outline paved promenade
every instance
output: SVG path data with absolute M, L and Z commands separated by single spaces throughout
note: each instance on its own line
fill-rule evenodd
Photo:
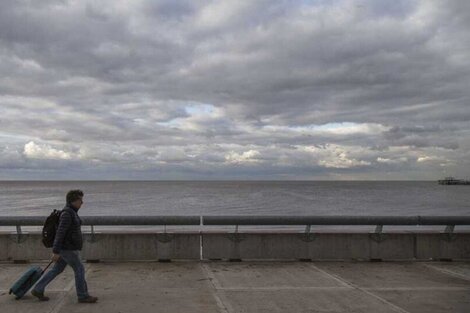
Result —
M 60 312 L 139 313 L 152 312 L 182 313 L 241 312 L 245 313 L 308 312 L 372 312 L 431 313 L 470 312 L 470 262 L 384 262 L 380 263 L 360 262 L 181 262 L 168 263 L 148 262 L 106 263 L 86 264 L 90 293 L 99 297 L 99 304 L 78 304 L 76 300 L 73 273 L 69 267 L 46 289 L 46 294 L 52 298 L 49 302 L 39 302 L 29 294 L 17 302 L 8 292 L 11 283 L 31 265 L 0 263 L 0 313 L 47 313 Z

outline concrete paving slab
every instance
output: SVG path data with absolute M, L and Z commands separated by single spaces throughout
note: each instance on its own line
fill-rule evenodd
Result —
M 191 262 L 171 263 L 138 263 L 86 264 L 87 270 L 87 280 L 90 294 L 99 296 L 100 303 L 95 305 L 86 305 L 77 303 L 73 276 L 67 286 L 63 286 L 63 294 L 47 291 L 53 288 L 47 288 L 45 293 L 52 298 L 46 307 L 28 294 L 19 302 L 5 293 L 0 299 L 1 306 L 12 312 L 70 312 L 185 312 L 218 312 L 217 304 L 213 296 L 213 289 L 198 263 Z M 11 265 L 10 267 L 20 267 L 21 265 Z M 23 269 L 28 268 L 23 265 Z M 21 268 L 16 269 L 21 272 Z
M 56 307 L 60 304 L 62 298 L 66 293 L 65 291 L 57 292 L 50 292 L 49 295 L 51 298 L 51 300 L 47 302 L 41 302 L 32 296 L 28 294 L 24 296 L 21 300 L 15 300 L 15 298 L 7 293 L 2 291 L 0 294 L 0 312 L 5 313 L 46 313 L 53 312 Z
M 90 283 L 88 284 L 89 288 L 100 290 L 105 290 L 109 288 L 116 289 L 126 289 L 130 282 L 134 282 L 142 285 L 142 287 L 151 285 L 153 289 L 158 288 L 208 288 L 207 278 L 197 262 L 173 262 L 169 263 L 153 262 L 131 262 L 127 263 L 104 263 L 94 264 L 90 270 L 88 275 Z
M 428 313 L 466 313 L 470 312 L 470 287 L 466 290 L 447 290 L 443 289 L 439 290 L 418 290 L 396 291 L 373 291 L 382 298 L 401 307 L 402 308 L 411 313 L 419 313 L 423 312 Z
M 190 262 L 183 262 L 163 263 L 154 262 L 150 263 L 116 263 L 94 264 L 87 277 L 88 284 L 91 294 L 96 295 L 100 298 L 100 308 L 95 310 L 95 307 L 88 308 L 76 303 L 75 297 L 69 297 L 64 305 L 64 309 L 74 312 L 122 312 L 218 312 L 217 305 L 212 294 L 213 292 L 211 286 L 198 263 Z
M 344 285 L 305 263 L 295 262 L 244 262 L 240 263 L 226 262 L 207 263 L 217 283 L 220 288 L 262 288 L 274 286 L 278 288 L 281 287 L 339 287 Z
M 419 287 L 438 287 L 442 286 L 451 287 L 469 287 L 469 281 L 458 277 L 452 276 L 425 266 L 420 262 L 381 262 L 377 263 L 363 262 L 330 262 L 324 263 L 320 262 L 313 265 L 347 282 L 362 288 Z
M 287 312 L 291 313 L 336 312 L 380 312 L 419 313 L 470 312 L 470 281 L 441 270 L 452 270 L 464 275 L 470 267 L 470 263 L 446 263 L 428 262 L 405 263 L 385 262 L 381 263 L 335 262 L 257 262 L 237 263 L 227 262 L 194 262 L 150 263 L 140 262 L 87 264 L 87 277 L 90 293 L 99 297 L 98 304 L 79 304 L 76 299 L 74 281 L 71 269 L 62 276 L 63 281 L 54 288 L 50 288 L 45 291 L 52 299 L 48 302 L 40 302 L 28 294 L 23 300 L 17 301 L 4 290 L 0 292 L 0 313 L 44 313 L 75 312 L 99 313 L 196 312 L 213 313 Z M 0 285 L 9 287 L 11 277 L 26 270 L 30 265 L 0 264 Z
M 435 263 L 424 263 L 427 267 L 440 271 L 446 274 L 464 279 L 470 281 L 470 265 L 469 263 L 461 262 L 451 262 L 453 263 L 445 262 L 437 262 Z
M 153 313 L 157 312 L 172 313 L 190 312 L 199 313 L 217 313 L 219 311 L 216 303 L 210 291 L 193 288 L 154 288 L 147 283 L 144 289 L 136 289 L 143 286 L 143 284 L 135 284 L 132 280 L 129 284 L 127 289 L 113 289 L 101 290 L 95 293 L 99 298 L 99 303 L 93 304 L 87 304 L 77 303 L 76 297 L 70 294 L 61 305 L 58 312 L 89 313 L 147 313 Z
M 310 313 L 317 312 L 340 313 L 361 312 L 368 313 L 372 312 L 377 313 L 396 313 L 397 311 L 394 307 L 389 305 L 358 290 L 353 289 L 351 290 L 340 289 L 336 290 L 289 290 L 267 291 L 255 291 L 251 290 L 243 291 L 225 291 L 227 300 L 231 303 L 231 312 L 255 313 L 299 312 Z

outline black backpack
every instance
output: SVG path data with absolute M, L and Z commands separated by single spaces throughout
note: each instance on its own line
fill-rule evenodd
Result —
M 43 227 L 42 234 L 42 242 L 46 248 L 51 248 L 53 245 L 56 233 L 59 223 L 59 219 L 62 211 L 57 210 L 53 210 L 53 211 L 46 220 Z

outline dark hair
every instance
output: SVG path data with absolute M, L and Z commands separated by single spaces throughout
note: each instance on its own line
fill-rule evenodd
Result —
M 66 197 L 66 201 L 68 205 L 69 204 L 83 197 L 83 191 L 79 190 L 71 190 L 67 193 Z

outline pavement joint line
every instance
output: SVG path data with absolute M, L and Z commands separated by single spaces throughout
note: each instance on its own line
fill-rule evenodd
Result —
M 468 287 L 377 287 L 363 288 L 364 290 L 375 291 L 470 291 L 470 286 Z
M 70 292 L 75 284 L 75 277 L 73 277 L 73 278 L 69 283 L 64 290 L 64 292 L 60 298 L 57 304 L 52 309 L 49 313 L 59 313 L 62 308 L 65 304 L 65 301 L 67 298 L 68 293 Z M 87 274 L 91 267 L 91 265 L 87 264 L 85 264 L 85 279 L 87 275 Z
M 224 291 L 221 289 L 220 284 L 216 278 L 211 271 L 208 265 L 204 263 L 200 263 L 200 265 L 207 278 L 209 278 L 209 281 L 213 288 L 214 288 L 214 292 L 212 292 L 212 294 L 214 298 L 221 313 L 235 313 L 234 309 L 230 306 L 225 295 Z M 223 297 L 226 301 L 226 303 L 220 298 Z
M 292 290 L 348 290 L 355 289 L 348 286 L 349 287 L 324 287 L 316 286 L 318 287 L 310 286 L 302 287 L 284 286 L 280 286 L 278 287 L 225 287 L 220 289 L 220 290 L 231 291 L 271 291 Z
M 222 289 L 222 287 L 219 281 L 211 271 L 207 264 L 201 264 L 206 274 L 206 277 L 210 279 L 209 280 L 214 286 L 214 288 L 218 289 Z
M 336 279 L 343 282 L 345 284 L 351 286 L 351 287 L 363 292 L 364 293 L 388 305 L 394 310 L 397 312 L 404 313 L 410 313 L 410 312 L 396 305 L 377 295 L 367 290 L 362 288 L 357 285 L 342 278 L 339 275 L 330 273 L 321 269 L 316 266 L 312 264 L 311 265 L 312 267 L 329 276 L 332 278 Z
M 470 281 L 470 277 L 466 276 L 467 275 L 462 274 L 446 269 L 441 268 L 434 265 L 424 263 L 424 266 L 448 275 Z
M 66 292 L 66 290 L 64 289 L 48 289 L 48 292 Z M 0 292 L 9 292 L 9 289 L 0 289 Z
M 331 274 L 319 268 L 313 264 L 308 264 L 311 266 L 306 266 L 309 268 L 321 273 L 329 278 L 334 280 L 342 285 L 342 286 L 350 288 L 354 288 L 352 285 L 342 279 Z

